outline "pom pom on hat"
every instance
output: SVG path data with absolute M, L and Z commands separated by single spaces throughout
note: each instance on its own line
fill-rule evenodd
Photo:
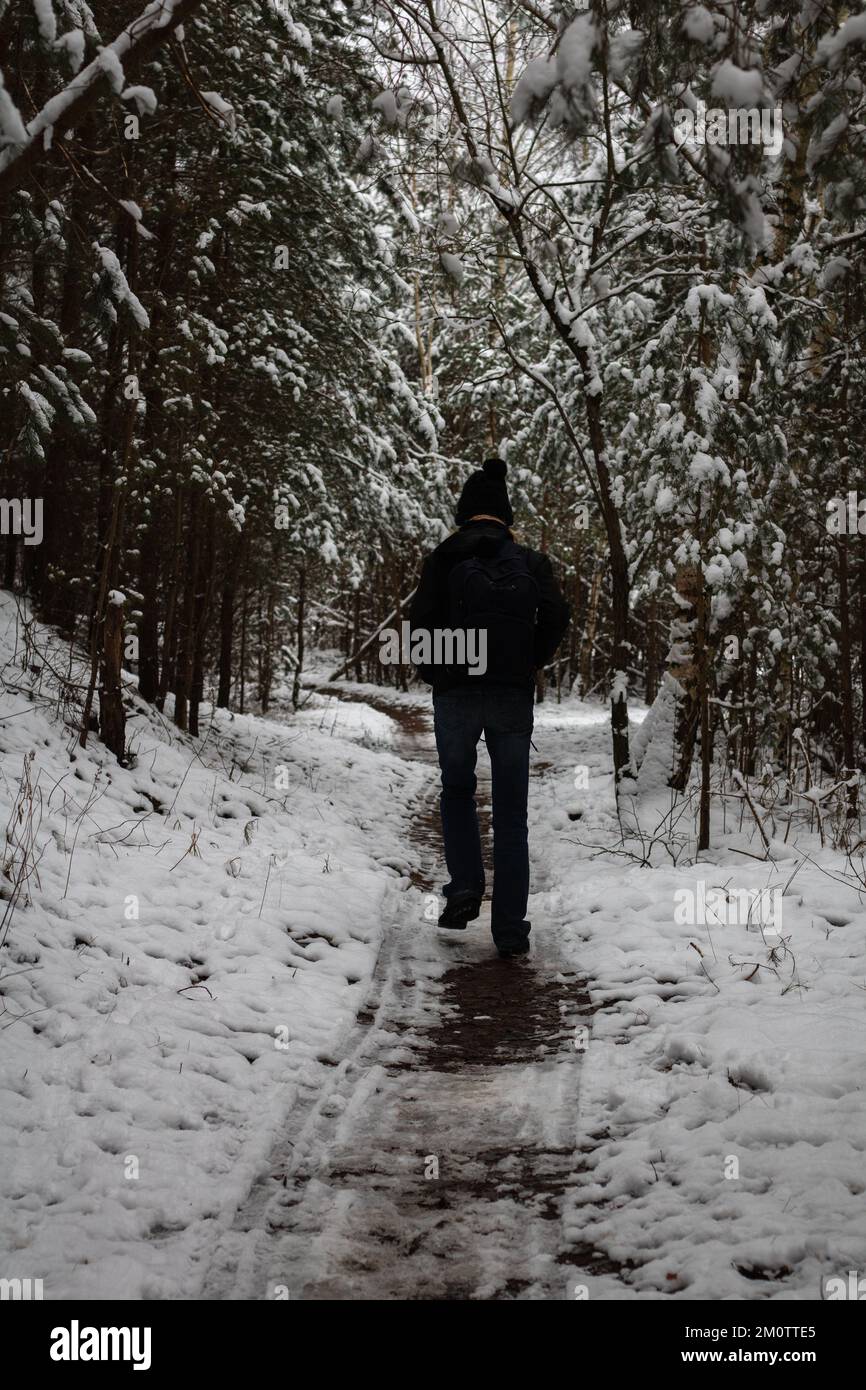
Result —
M 507 466 L 506 462 L 498 458 L 487 458 L 483 464 L 483 471 L 486 476 L 493 480 L 504 480 L 507 474 Z

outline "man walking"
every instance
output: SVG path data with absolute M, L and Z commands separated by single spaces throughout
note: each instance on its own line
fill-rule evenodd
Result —
M 457 530 L 425 559 L 410 616 L 413 646 L 417 632 L 431 634 L 430 650 L 437 652 L 454 645 L 434 639 L 472 633 L 484 659 L 418 667 L 420 675 L 433 686 L 434 722 L 442 785 L 440 803 L 446 863 L 450 879 L 443 890 L 447 905 L 438 922 L 441 928 L 462 929 L 479 914 L 486 883 L 475 800 L 477 744 L 483 733 L 492 765 L 493 861 L 492 931 L 494 942 L 503 958 L 528 952 L 530 923 L 525 920 L 529 888 L 527 805 L 535 671 L 551 662 L 571 617 L 546 556 L 516 543 L 509 528 L 514 520 L 506 484 L 507 464 L 491 458 L 466 481 L 456 511 Z

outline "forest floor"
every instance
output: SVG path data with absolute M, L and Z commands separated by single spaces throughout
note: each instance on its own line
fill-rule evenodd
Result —
M 92 737 L 83 751 L 51 677 L 67 656 L 45 629 L 25 629 L 14 601 L 0 596 L 2 813 L 6 822 L 5 942 L 0 959 L 0 1276 L 44 1279 L 45 1298 L 214 1299 L 819 1299 L 824 1278 L 866 1268 L 863 1075 L 866 1056 L 866 910 L 846 861 L 799 828 L 764 860 L 747 825 L 714 824 L 714 851 L 697 862 L 682 826 L 650 851 L 622 837 L 613 799 L 607 710 L 575 699 L 538 707 L 530 801 L 532 953 L 502 962 L 491 947 L 488 911 L 459 936 L 435 929 L 441 873 L 429 698 L 355 686 L 305 689 L 303 708 L 260 717 L 211 712 L 195 741 L 139 701 L 129 721 L 133 759 L 122 769 Z M 780 938 L 749 922 L 708 927 L 678 921 L 676 892 L 699 885 L 780 886 L 786 914 Z M 481 753 L 481 802 L 489 795 Z

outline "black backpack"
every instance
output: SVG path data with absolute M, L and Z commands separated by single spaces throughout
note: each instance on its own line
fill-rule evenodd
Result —
M 508 683 L 521 682 L 531 677 L 534 667 L 535 624 L 540 594 L 539 587 L 531 572 L 524 552 L 510 539 L 489 550 L 482 550 L 455 566 L 449 574 L 450 623 L 455 629 L 485 629 L 487 634 L 487 668 L 484 674 L 487 680 Z

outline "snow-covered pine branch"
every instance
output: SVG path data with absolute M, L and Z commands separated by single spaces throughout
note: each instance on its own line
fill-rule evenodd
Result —
M 14 137 L 21 137 L 21 118 L 4 89 L 0 89 L 0 116 L 6 149 L 0 153 L 0 197 L 7 195 L 19 187 L 33 166 L 50 147 L 52 128 L 60 124 L 63 131 L 73 129 L 97 100 L 109 90 L 120 93 L 126 75 L 153 55 L 171 36 L 174 31 L 200 8 L 203 0 L 151 0 L 139 16 L 133 21 L 57 94 L 49 100 L 25 127 L 26 138 L 17 144 Z

